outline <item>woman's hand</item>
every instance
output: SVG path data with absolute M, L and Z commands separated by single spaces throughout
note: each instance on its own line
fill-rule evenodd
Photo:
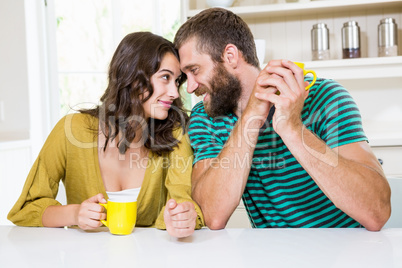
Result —
M 195 228 L 197 215 L 194 204 L 190 202 L 185 202 L 178 204 L 174 199 L 170 199 L 167 203 L 165 208 L 164 215 L 164 219 L 167 231 L 170 235 L 174 237 L 181 238 L 189 236 L 193 233 Z
M 78 227 L 84 230 L 94 229 L 100 227 L 102 224 L 100 220 L 106 219 L 106 214 L 103 206 L 99 205 L 99 203 L 106 203 L 104 196 L 100 193 L 82 202 L 79 208 L 76 216 L 76 220 Z

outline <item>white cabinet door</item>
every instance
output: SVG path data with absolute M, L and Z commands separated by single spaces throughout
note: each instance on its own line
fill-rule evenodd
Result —
M 392 209 L 391 216 L 388 222 L 386 223 L 385 228 L 402 228 L 402 177 L 388 177 L 388 180 L 390 184 L 391 188 L 391 203 Z

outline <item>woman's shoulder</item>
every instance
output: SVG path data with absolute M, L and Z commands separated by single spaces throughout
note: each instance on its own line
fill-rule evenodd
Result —
M 91 143 L 91 147 L 94 139 L 97 135 L 98 131 L 98 119 L 89 114 L 77 113 L 73 113 L 64 116 L 58 123 L 59 129 L 62 128 L 62 130 L 69 141 L 74 144 L 79 143 L 79 144 L 84 143 Z
M 176 126 L 173 130 L 173 137 L 178 140 L 180 141 L 184 136 L 184 135 L 188 135 L 187 134 L 185 130 L 182 126 Z
M 176 140 L 178 140 L 178 142 L 177 146 L 173 148 L 174 150 L 172 151 L 178 151 L 185 152 L 185 154 L 192 154 L 192 149 L 191 149 L 189 137 L 187 132 L 181 127 L 178 127 L 173 130 L 173 135 Z
M 188 133 L 186 128 L 181 127 L 183 126 L 179 126 L 173 129 L 173 137 L 177 140 L 179 141 L 179 145 L 184 143 L 185 144 L 189 144 L 190 142 Z
M 91 115 L 78 112 L 77 113 L 73 113 L 65 115 L 61 120 L 62 122 L 64 119 L 64 124 L 68 123 L 73 124 L 73 125 L 78 127 L 81 126 L 91 126 L 98 123 L 98 118 L 95 117 Z

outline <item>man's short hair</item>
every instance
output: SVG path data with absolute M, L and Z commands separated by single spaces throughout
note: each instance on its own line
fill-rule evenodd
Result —
M 210 8 L 204 10 L 186 21 L 179 29 L 175 36 L 174 43 L 177 49 L 180 49 L 182 45 L 194 37 L 197 43 L 197 52 L 206 53 L 210 55 L 213 61 L 218 62 L 223 62 L 222 58 L 222 54 L 227 44 L 232 44 L 236 46 L 241 53 L 246 62 L 254 66 L 259 67 L 259 62 L 257 57 L 253 34 L 248 26 L 239 16 L 228 10 L 221 8 Z

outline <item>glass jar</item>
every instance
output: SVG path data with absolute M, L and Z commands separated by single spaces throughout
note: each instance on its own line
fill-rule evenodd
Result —
M 312 60 L 329 60 L 330 58 L 329 41 L 329 29 L 328 29 L 326 24 L 324 23 L 318 23 L 313 25 L 313 27 L 311 31 L 311 40 L 312 56 Z
M 397 31 L 397 25 L 395 19 L 391 18 L 385 18 L 380 21 L 380 23 L 378 26 L 378 56 L 380 57 L 397 56 L 398 54 L 398 47 L 397 40 L 398 42 Z
M 356 21 L 349 21 L 345 23 L 344 24 L 342 30 L 342 41 L 343 57 L 344 59 L 353 58 L 360 58 L 361 55 L 360 50 L 360 29 Z

